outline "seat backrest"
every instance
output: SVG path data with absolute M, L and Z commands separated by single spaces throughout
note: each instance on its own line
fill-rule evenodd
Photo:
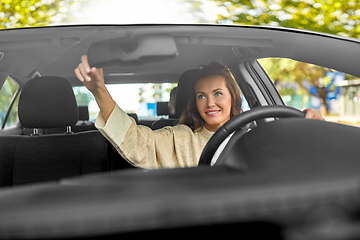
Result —
M 14 136 L 0 136 L 0 187 L 7 186 L 12 186 L 13 184 L 13 175 L 14 157 L 14 153 L 18 138 L 18 137 L 22 135 L 18 135 Z
M 97 129 L 94 122 L 89 121 L 89 115 L 88 106 L 78 106 L 78 112 L 79 118 L 76 124 L 71 126 L 72 133 L 73 132 L 80 132 L 85 131 L 98 130 Z M 58 127 L 56 128 L 52 128 L 38 129 L 39 133 L 40 134 L 44 135 L 45 134 L 59 134 L 63 133 L 67 131 L 67 127 Z M 27 129 L 27 128 L 23 130 L 23 135 L 30 135 L 33 133 L 33 129 Z
M 63 178 L 95 172 L 108 171 L 107 148 L 107 141 L 98 130 L 93 131 L 69 134 L 55 134 L 31 136 L 6 136 L 0 137 L 0 186 L 8 186 L 29 183 L 56 180 Z M 67 80 L 59 77 L 40 77 L 33 79 L 26 83 L 20 96 L 19 103 L 19 119 L 22 125 L 27 128 L 42 128 L 47 129 L 64 127 L 74 125 L 78 119 L 78 112 L 75 97 L 71 86 Z
M 0 136 L 0 186 L 9 186 L 49 181 L 55 181 L 64 178 L 98 172 L 109 171 L 109 165 L 107 155 L 108 146 L 106 140 L 99 131 L 89 131 L 72 134 L 61 134 L 34 136 L 26 136 L 22 135 L 14 136 Z
M 166 126 L 173 126 L 176 124 L 177 120 L 178 119 L 161 118 L 161 119 L 154 121 L 151 126 L 152 130 L 156 130 L 162 128 Z M 168 106 L 168 102 L 157 102 L 157 115 L 160 116 L 168 116 L 168 118 L 170 114 Z
M 154 121 L 151 126 L 152 130 L 155 130 L 160 129 L 167 126 L 174 126 L 178 123 L 178 119 L 161 119 Z
M 90 121 L 89 120 L 89 113 L 88 106 L 84 105 L 80 106 L 78 106 L 79 119 L 75 126 L 72 126 L 72 131 L 75 132 L 80 132 L 92 130 L 96 130 L 95 123 Z

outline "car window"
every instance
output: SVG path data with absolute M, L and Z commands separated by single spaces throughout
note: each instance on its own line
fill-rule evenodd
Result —
M 163 83 L 159 84 L 151 83 L 145 84 L 107 84 L 106 86 L 115 101 L 126 113 L 136 113 L 139 119 L 156 119 L 162 117 L 157 115 L 156 103 L 169 101 L 170 97 L 170 91 L 178 84 L 170 83 Z M 87 105 L 89 108 L 89 117 L 90 121 L 95 121 L 98 113 L 99 109 L 93 96 L 84 86 L 78 86 L 73 88 L 78 105 Z
M 1 97 L 0 106 L 0 123 L 2 127 L 6 127 L 15 126 L 18 122 L 18 106 L 19 94 L 17 94 L 18 89 L 19 87 L 15 81 L 13 81 L 9 76 L 5 81 L 3 85 L 0 90 L 0 99 Z M 7 118 L 7 114 L 10 109 L 10 111 L 8 116 Z
M 355 77 L 350 75 L 320 66 L 315 65 L 284 58 L 266 58 L 257 60 L 273 82 L 286 105 L 292 107 L 302 110 L 306 108 L 313 108 L 317 110 L 324 116 L 360 115 L 354 111 L 360 107 L 360 89 L 353 86 L 350 90 L 342 85 L 345 83 L 353 85 Z

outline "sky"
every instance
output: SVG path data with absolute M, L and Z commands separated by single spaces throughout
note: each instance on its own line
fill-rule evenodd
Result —
M 195 23 L 196 21 L 192 14 L 187 11 L 187 7 L 176 0 L 103 0 L 99 1 L 93 0 L 88 0 L 88 5 L 82 8 L 81 12 L 78 13 L 76 18 L 78 23 L 95 24 L 110 24 L 108 23 L 119 24 L 144 23 Z

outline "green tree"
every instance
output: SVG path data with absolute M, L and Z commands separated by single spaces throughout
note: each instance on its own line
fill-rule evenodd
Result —
M 357 0 L 317 0 L 306 1 L 302 0 L 195 0 L 191 6 L 194 11 L 201 11 L 201 6 L 206 2 L 214 2 L 218 7 L 222 9 L 221 14 L 218 14 L 217 23 L 233 23 L 247 25 L 267 25 L 300 28 L 320 32 L 334 34 L 356 38 L 360 37 L 360 2 Z M 202 14 L 197 14 L 200 18 Z
M 213 2 L 220 10 L 216 22 L 222 24 L 260 25 L 278 26 L 304 29 L 349 37 L 360 38 L 360 6 L 359 0 L 313 0 L 309 1 L 301 0 L 194 0 L 191 6 L 191 10 L 195 11 L 201 23 L 205 20 L 202 14 L 202 8 L 206 3 Z M 322 101 L 324 115 L 328 113 L 326 102 L 327 89 L 325 87 L 328 80 L 325 76 L 327 69 L 309 64 L 300 62 L 293 61 L 289 59 L 265 59 L 260 61 L 266 71 L 273 80 L 291 84 L 296 84 L 300 89 L 301 93 L 309 92 L 303 86 L 303 81 L 307 79 L 318 91 L 318 96 Z M 281 89 L 279 94 L 290 94 L 291 89 Z M 322 81 L 320 85 L 320 78 Z
M 320 66 L 315 65 L 296 61 L 290 59 L 276 58 L 268 58 L 266 59 L 260 59 L 259 62 L 272 80 L 279 86 L 285 86 L 289 85 L 293 87 L 296 86 L 295 88 L 291 88 L 285 87 L 286 88 L 277 87 L 277 88 L 281 96 L 290 95 L 314 95 L 320 98 L 322 103 L 322 114 L 328 114 L 328 111 L 326 101 L 327 95 L 329 91 L 326 87 L 330 84 L 331 80 L 326 76 L 326 72 L 332 69 L 326 69 Z M 311 93 L 309 89 L 303 84 L 305 80 L 317 89 L 317 94 Z
M 18 89 L 18 86 L 9 76 L 5 81 L 1 89 L 0 90 L 0 124 L 2 125 L 4 119 L 8 110 L 8 108 L 15 94 Z M 10 126 L 15 125 L 18 119 L 17 116 L 17 109 L 19 97 L 15 101 L 14 108 L 12 109 L 16 110 L 11 112 L 7 120 L 6 125 L 6 126 Z
M 71 21 L 72 11 L 76 11 L 86 0 L 11 0 L 0 0 L 0 29 L 23 27 L 29 27 L 44 26 L 54 24 L 60 24 Z M 1 98 L 0 105 L 0 120 L 1 122 L 9 108 L 9 104 L 17 88 L 16 84 L 9 80 L 10 87 L 2 87 L 0 97 Z M 13 109 L 7 120 L 7 124 L 14 124 L 17 120 L 17 115 L 18 99 L 16 99 Z
M 47 25 L 63 23 L 71 19 L 71 10 L 74 5 L 78 4 L 82 4 L 84 0 L 39 0 L 0 0 L 0 29 L 20 27 L 24 27 L 45 26 Z

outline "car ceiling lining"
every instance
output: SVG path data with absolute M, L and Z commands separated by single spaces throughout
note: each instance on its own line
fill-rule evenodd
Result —
M 359 59 L 360 53 L 357 41 L 343 41 L 343 38 L 321 34 L 313 34 L 306 31 L 287 31 L 280 29 L 264 31 L 265 28 L 217 26 L 198 26 L 186 25 L 174 26 L 170 25 L 158 26 L 154 25 L 146 26 L 105 26 L 105 29 L 97 29 L 98 26 L 74 27 L 47 28 L 14 30 L 2 35 L 0 43 L 1 50 L 5 55 L 0 66 L 0 71 L 9 71 L 12 76 L 25 82 L 32 71 L 37 70 L 43 75 L 48 75 L 52 73 L 68 78 L 73 84 L 77 84 L 73 70 L 77 65 L 73 59 L 80 59 L 81 55 L 86 54 L 86 50 L 92 41 L 99 41 L 110 36 L 124 36 L 130 32 L 136 35 L 150 35 L 166 33 L 172 34 L 179 48 L 179 56 L 174 60 L 130 68 L 135 77 L 144 68 L 155 68 L 159 70 L 161 66 L 170 71 L 177 71 L 174 75 L 180 75 L 180 71 L 190 69 L 202 64 L 206 64 L 213 60 L 220 61 L 232 61 L 240 64 L 246 61 L 268 57 L 283 57 L 324 66 L 360 77 L 360 69 L 356 66 Z M 53 56 L 52 61 L 41 61 L 42 51 L 48 51 L 52 49 L 49 54 Z M 199 56 L 187 58 L 181 55 L 193 56 L 196 48 L 201 46 L 202 51 L 195 51 Z M 29 55 L 33 56 L 32 61 L 26 63 L 25 58 Z M 25 61 L 19 64 L 23 65 L 22 69 L 14 65 L 20 60 Z M 34 51 L 25 51 L 30 47 L 35 47 Z M 116 77 L 109 81 L 119 81 L 119 76 Z M 64 52 L 59 50 L 63 47 L 68 49 Z M 155 80 L 157 72 L 153 72 L 153 77 Z M 129 80 L 139 79 L 130 76 Z M 24 39 L 20 41 L 11 41 L 14 39 Z M 11 56 L 13 50 L 17 57 Z M 35 31 L 35 36 L 28 33 Z M 63 28 L 69 32 L 62 33 Z M 213 51 L 217 49 L 215 53 L 205 53 Z M 44 36 L 53 36 L 48 39 Z M 182 65 L 174 67 L 174 64 Z M 17 74 L 16 71 L 24 71 Z M 337 47 L 341 44 L 342 48 Z M 122 70 L 117 72 L 121 74 Z

